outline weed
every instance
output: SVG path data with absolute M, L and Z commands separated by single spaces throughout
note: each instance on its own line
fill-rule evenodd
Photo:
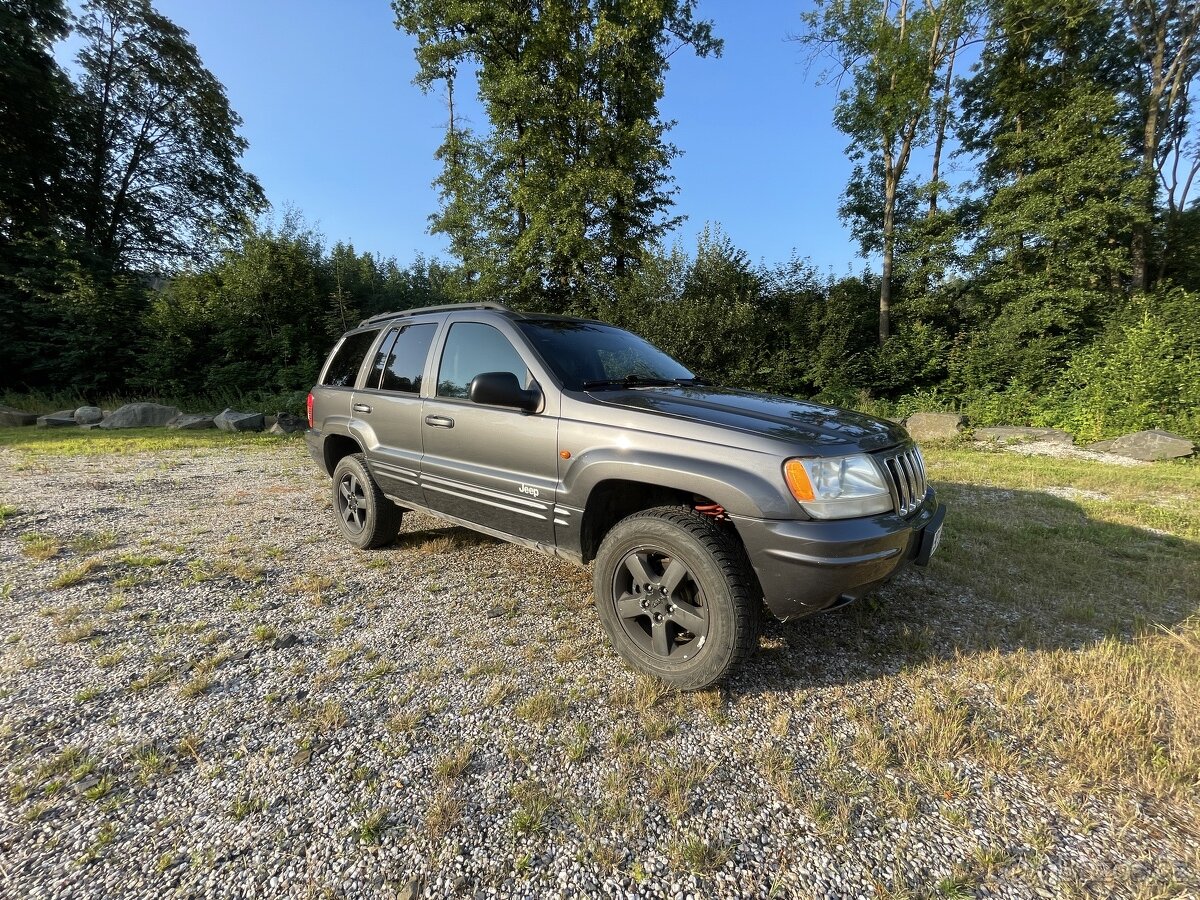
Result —
M 548 691 L 540 691 L 527 698 L 516 705 L 515 712 L 518 717 L 526 721 L 537 724 L 543 724 L 556 718 L 563 710 L 562 703 L 556 695 Z
M 436 763 L 434 769 L 435 774 L 441 781 L 454 781 L 461 777 L 468 767 L 475 749 L 468 745 L 464 745 L 440 758 Z
M 38 532 L 28 532 L 20 536 L 21 551 L 24 556 L 39 561 L 47 561 L 58 555 L 61 550 L 61 544 L 57 538 L 52 535 Z

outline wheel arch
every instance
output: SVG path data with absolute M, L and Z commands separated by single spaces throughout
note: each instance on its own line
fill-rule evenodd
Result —
M 327 434 L 323 440 L 322 454 L 323 462 L 326 474 L 331 476 L 339 463 L 345 456 L 363 452 L 363 448 L 354 438 L 340 434 Z

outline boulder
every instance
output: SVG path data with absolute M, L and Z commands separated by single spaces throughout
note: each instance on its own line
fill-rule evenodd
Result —
M 1051 428 L 1015 426 L 998 426 L 975 429 L 974 436 L 977 440 L 993 441 L 1004 443 L 1019 443 L 1037 441 L 1066 445 L 1071 445 L 1075 442 L 1073 436 L 1063 430 Z
M 23 411 L 0 405 L 0 427 L 18 427 L 34 425 L 38 418 L 36 414 Z
M 116 429 L 165 426 L 169 421 L 179 415 L 181 411 L 177 408 L 153 403 L 141 402 L 123 405 L 114 411 L 99 424 L 102 429 Z
M 263 413 L 239 412 L 228 408 L 214 418 L 214 423 L 218 429 L 229 432 L 258 431 L 264 430 L 265 420 Z
M 167 424 L 167 428 L 182 430 L 192 430 L 208 429 L 215 428 L 214 417 L 201 414 L 181 414 L 171 419 Z
M 287 413 L 281 412 L 274 417 L 275 421 L 269 428 L 269 431 L 274 434 L 287 434 L 301 432 L 307 429 L 307 419 Z
M 38 417 L 36 420 L 37 427 L 54 427 L 73 426 L 77 424 L 74 418 L 74 410 L 64 410 Z
M 1111 452 L 1115 440 L 1109 439 L 1099 441 L 1086 445 L 1086 449 L 1096 452 L 1102 452 L 1106 453 Z
M 917 441 L 936 441 L 955 440 L 959 438 L 964 428 L 965 420 L 961 414 L 953 413 L 922 413 L 914 413 L 906 419 L 904 424 L 910 436 Z
M 1191 456 L 1197 447 L 1193 441 L 1183 436 L 1158 429 L 1152 429 L 1125 435 L 1113 439 L 1107 452 L 1139 460 L 1154 461 Z
M 102 420 L 103 414 L 100 408 L 92 406 L 82 406 L 75 410 L 73 416 L 77 425 L 90 425 L 98 423 Z

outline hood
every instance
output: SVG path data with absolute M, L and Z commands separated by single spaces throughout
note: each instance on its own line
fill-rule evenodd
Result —
M 908 435 L 900 425 L 856 412 L 776 395 L 705 386 L 680 386 L 676 387 L 655 387 L 593 392 L 589 396 L 605 405 L 621 407 L 728 428 L 809 447 L 816 452 L 839 447 L 849 452 L 885 449 L 905 441 Z

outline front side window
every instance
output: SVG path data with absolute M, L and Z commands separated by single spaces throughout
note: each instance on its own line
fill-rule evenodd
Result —
M 379 333 L 378 329 L 370 331 L 358 332 L 346 336 L 328 364 L 322 384 L 337 387 L 353 387 L 365 356 Z
M 478 323 L 457 323 L 451 326 L 442 355 L 436 392 L 439 397 L 468 398 L 470 382 L 476 375 L 486 372 L 512 372 L 523 386 L 528 384 L 530 374 L 522 359 L 507 338 L 492 326 Z
M 397 333 L 390 349 L 387 365 L 383 371 L 380 386 L 382 390 L 409 393 L 419 393 L 427 357 L 437 326 L 432 323 L 406 326 Z

